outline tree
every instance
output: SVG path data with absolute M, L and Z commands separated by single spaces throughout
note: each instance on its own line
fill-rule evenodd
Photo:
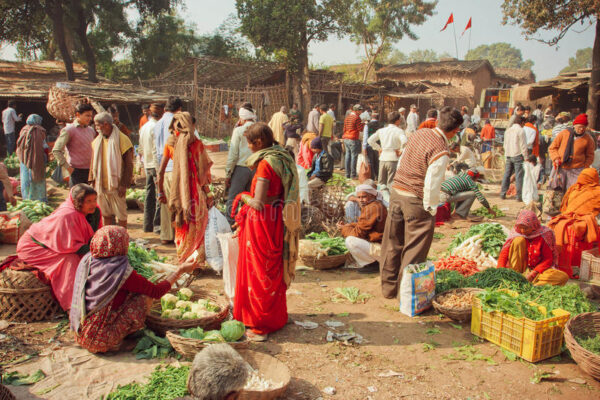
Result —
M 503 24 L 514 23 L 520 25 L 526 37 L 532 37 L 540 30 L 554 32 L 551 40 L 535 39 L 550 45 L 556 45 L 574 25 L 590 26 L 595 25 L 595 38 L 592 53 L 592 72 L 590 77 L 588 94 L 587 111 L 591 124 L 591 129 L 597 129 L 600 125 L 598 118 L 598 92 L 600 81 L 600 3 L 596 0 L 504 0 L 502 5 L 503 13 Z
M 308 47 L 311 42 L 325 40 L 332 34 L 340 34 L 344 31 L 339 24 L 340 20 L 348 14 L 348 0 L 297 0 L 293 1 L 271 0 L 236 0 L 237 13 L 241 23 L 240 30 L 258 50 L 270 54 L 275 54 L 275 57 L 283 62 L 292 75 L 294 83 L 293 98 L 305 110 L 310 108 L 311 96 L 309 76 Z
M 486 59 L 491 63 L 494 68 L 508 68 L 531 69 L 534 64 L 532 60 L 523 60 L 521 50 L 514 47 L 511 44 L 503 42 L 499 42 L 488 45 L 481 45 L 467 52 L 465 56 L 465 60 L 477 60 Z
M 382 57 L 378 61 L 384 64 L 400 64 L 422 62 L 437 62 L 445 58 L 453 58 L 448 52 L 438 53 L 434 49 L 414 50 L 407 55 L 399 50 L 395 49 L 389 52 L 382 53 Z
M 574 57 L 569 58 L 569 65 L 561 70 L 560 73 L 571 72 L 576 72 L 581 69 L 590 69 L 592 66 L 592 47 L 577 50 Z
M 411 25 L 421 25 L 425 20 L 427 16 L 431 16 L 438 1 L 429 2 L 421 0 L 408 2 L 404 0 L 355 0 L 346 15 L 350 16 L 348 30 L 353 41 L 363 46 L 366 58 L 363 79 L 366 83 L 369 74 L 379 55 L 394 43 L 401 40 L 405 35 L 416 41 L 417 37 L 411 29 Z

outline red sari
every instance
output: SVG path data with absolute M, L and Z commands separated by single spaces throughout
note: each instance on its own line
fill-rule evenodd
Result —
M 247 205 L 243 206 L 236 217 L 236 222 L 240 225 L 238 238 L 240 246 L 233 316 L 258 334 L 266 334 L 280 329 L 287 323 L 286 286 L 284 279 L 283 263 L 284 229 L 282 210 L 282 204 L 273 205 L 267 204 L 262 211 L 258 211 Z M 276 174 L 267 161 L 261 160 L 258 166 L 251 185 L 251 195 L 255 196 L 255 189 L 258 178 L 267 179 L 270 183 L 267 196 L 271 197 L 282 196 L 283 188 L 280 177 Z

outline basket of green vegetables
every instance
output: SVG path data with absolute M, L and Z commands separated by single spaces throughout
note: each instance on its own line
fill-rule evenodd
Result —
M 131 188 L 127 189 L 126 196 L 126 201 L 128 209 L 134 209 L 139 208 L 142 212 L 144 209 L 144 203 L 146 195 L 146 191 L 143 189 L 135 189 Z
M 566 346 L 570 352 L 571 356 L 582 370 L 596 379 L 600 381 L 600 312 L 581 313 L 571 319 L 566 323 L 564 334 Z
M 13 177 L 19 174 L 20 172 L 20 162 L 15 152 L 5 158 L 4 161 L 3 161 L 8 171 L 8 175 Z
M 245 327 L 243 323 L 235 320 L 231 320 L 222 322 L 219 330 L 205 330 L 199 327 L 169 331 L 166 333 L 166 337 L 169 341 L 176 352 L 187 358 L 192 358 L 206 346 L 216 343 L 226 343 L 236 349 L 248 348 L 249 342 L 245 335 Z
M 348 250 L 346 247 L 344 238 L 340 237 L 332 237 L 325 231 L 320 233 L 311 233 L 305 236 L 305 239 L 300 241 L 299 256 L 304 265 L 317 269 L 322 270 L 330 269 L 338 267 L 344 264 L 347 258 Z

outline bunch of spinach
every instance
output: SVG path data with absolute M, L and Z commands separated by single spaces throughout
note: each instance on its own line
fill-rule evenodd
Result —
M 168 339 L 156 336 L 154 332 L 148 329 L 143 329 L 143 335 L 132 352 L 136 355 L 136 359 L 142 359 L 165 358 L 173 352 L 173 349 Z
M 328 233 L 324 232 L 318 233 L 313 232 L 306 235 L 305 238 L 318 243 L 322 246 L 321 247 L 328 250 L 327 255 L 331 256 L 334 255 L 339 255 L 346 254 L 348 250 L 345 244 L 345 239 L 342 237 L 331 237 Z
M 170 400 L 188 395 L 187 388 L 187 380 L 189 373 L 189 366 L 183 366 L 178 368 L 173 366 L 157 366 L 151 375 L 148 384 L 132 383 L 124 386 L 120 386 L 117 390 L 107 395 L 103 400 L 133 400 L 137 399 L 152 400 Z

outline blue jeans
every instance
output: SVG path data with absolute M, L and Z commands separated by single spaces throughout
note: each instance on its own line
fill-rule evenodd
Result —
M 520 200 L 522 199 L 522 191 L 524 171 L 523 166 L 524 159 L 522 155 L 514 157 L 507 157 L 506 160 L 505 172 L 503 177 L 501 189 L 501 196 L 505 196 L 509 188 L 510 184 L 510 178 L 514 172 L 516 176 L 516 183 L 517 199 Z
M 16 136 L 15 132 L 11 132 L 13 133 L 6 133 L 5 135 L 6 137 L 7 155 L 9 155 L 15 152 L 16 146 Z
M 345 162 L 346 178 L 355 178 L 358 176 L 357 171 L 357 158 L 361 151 L 361 144 L 359 140 L 344 139 L 344 143 L 346 151 Z

